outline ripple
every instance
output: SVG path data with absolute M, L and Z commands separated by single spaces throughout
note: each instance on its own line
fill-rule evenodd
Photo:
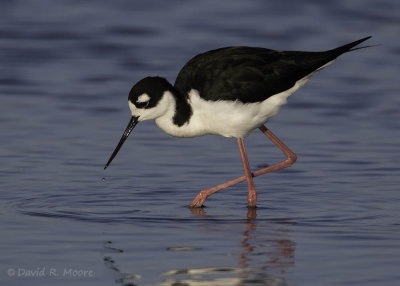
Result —
M 200 249 L 195 247 L 189 246 L 174 246 L 170 247 L 167 247 L 167 251 L 177 252 L 181 252 L 190 251 L 200 250 Z
M 183 205 L 176 211 L 171 213 L 171 206 L 168 204 L 148 202 L 145 199 L 142 204 L 140 199 L 128 199 L 122 196 L 121 197 L 110 195 L 94 198 L 89 198 L 84 195 L 53 195 L 42 197 L 16 200 L 8 206 L 21 214 L 36 217 L 43 217 L 55 219 L 64 219 L 84 222 L 105 223 L 120 223 L 125 224 L 167 226 L 171 228 L 180 228 L 187 224 L 195 224 L 200 223 L 205 220 L 209 223 L 216 225 L 235 224 L 241 224 L 249 220 L 257 217 L 257 211 L 262 212 L 267 212 L 272 209 L 260 207 L 255 210 L 249 209 L 245 206 L 239 211 L 232 209 L 232 215 L 227 215 L 226 210 L 222 216 L 217 214 L 211 215 L 207 214 L 206 207 L 197 209 L 191 209 Z M 287 218 L 269 216 L 267 217 L 256 219 L 260 222 L 266 222 L 278 225 L 297 225 L 294 220 Z M 190 250 L 185 246 L 170 246 L 168 250 L 173 251 L 181 251 Z M 151 194 L 148 198 L 152 198 Z
M 159 31 L 155 29 L 148 27 L 144 27 L 146 26 L 140 27 L 138 26 L 134 27 L 125 25 L 121 25 L 119 26 L 115 26 L 110 28 L 106 30 L 106 34 L 107 33 L 113 36 L 117 35 L 126 37 L 127 36 L 131 37 L 136 36 L 154 36 L 160 33 L 159 32 Z

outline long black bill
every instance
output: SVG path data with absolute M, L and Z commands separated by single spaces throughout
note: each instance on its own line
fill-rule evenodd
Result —
M 117 154 L 120 149 L 125 141 L 136 125 L 138 121 L 138 117 L 136 117 L 132 116 L 117 146 L 110 157 L 104 168 L 105 169 L 106 169 Z

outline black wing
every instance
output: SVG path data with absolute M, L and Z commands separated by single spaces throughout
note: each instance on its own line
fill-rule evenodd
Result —
M 181 69 L 175 82 L 175 88 L 182 94 L 186 94 L 191 89 L 197 89 L 203 99 L 212 101 L 223 100 L 239 100 L 245 103 L 255 102 L 264 100 L 273 95 L 293 87 L 296 82 L 334 59 L 370 37 L 368 37 L 328 51 L 320 52 L 278 51 L 263 48 L 243 47 L 230 47 L 214 50 L 195 56 Z

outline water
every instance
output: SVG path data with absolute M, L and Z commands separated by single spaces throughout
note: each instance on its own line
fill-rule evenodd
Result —
M 383 285 L 398 285 L 400 277 L 399 165 L 399 53 L 400 1 L 304 1 L 293 3 L 285 1 L 115 1 L 2 1 L 0 12 L 0 148 L 0 197 L 1 201 L 0 280 L 2 285 Z M 374 36 L 368 43 L 380 46 L 344 55 L 334 64 L 321 72 L 291 98 L 279 115 L 268 123 L 269 127 L 297 153 L 299 159 L 291 168 L 257 178 L 255 182 L 259 195 L 257 211 L 249 211 L 246 206 L 246 183 L 236 185 L 209 198 L 204 209 L 191 210 L 186 207 L 200 189 L 212 186 L 242 174 L 241 164 L 235 140 L 214 136 L 186 139 L 173 138 L 163 133 L 151 122 L 139 124 L 109 168 L 104 172 L 103 166 L 117 143 L 129 119 L 127 95 L 132 84 L 146 75 L 161 75 L 173 81 L 179 70 L 188 59 L 197 53 L 222 46 L 237 45 L 263 46 L 276 49 L 323 50 L 369 35 Z M 251 166 L 255 168 L 278 162 L 283 156 L 259 131 L 246 138 Z

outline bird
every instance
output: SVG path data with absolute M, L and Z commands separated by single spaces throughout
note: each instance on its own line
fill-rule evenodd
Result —
M 244 171 L 244 175 L 213 187 L 201 190 L 188 206 L 192 208 L 202 207 L 206 199 L 214 193 L 243 181 L 247 181 L 248 192 L 247 203 L 249 208 L 255 208 L 257 204 L 257 192 L 252 178 L 289 167 L 297 160 L 296 154 L 265 126 L 266 122 L 278 113 L 280 107 L 286 103 L 289 96 L 304 85 L 312 76 L 335 61 L 342 54 L 371 46 L 356 47 L 372 37 L 369 36 L 333 49 L 318 52 L 302 51 L 280 51 L 260 47 L 234 46 L 219 48 L 196 55 L 187 62 L 179 72 L 173 86 L 166 78 L 158 76 L 148 76 L 135 83 L 129 92 L 128 103 L 131 114 L 129 122 L 118 144 L 103 169 L 108 167 L 136 125 L 144 120 L 154 120 L 157 126 L 166 133 L 175 137 L 193 137 L 212 134 L 236 139 Z M 257 128 L 282 151 L 286 158 L 282 162 L 251 172 L 244 143 L 244 139 L 249 133 Z

